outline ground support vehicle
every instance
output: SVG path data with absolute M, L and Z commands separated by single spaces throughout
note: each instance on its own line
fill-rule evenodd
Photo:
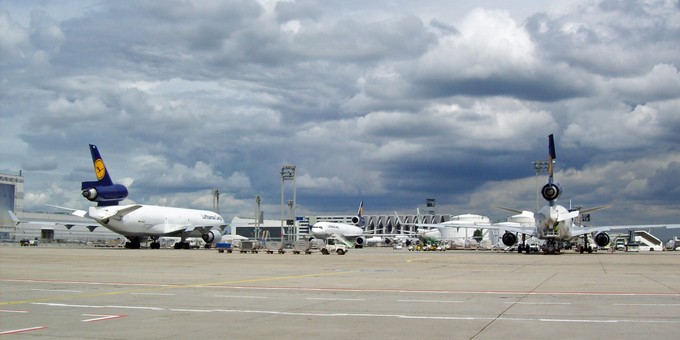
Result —
M 286 252 L 284 248 L 284 242 L 271 241 L 267 243 L 266 250 L 267 254 L 272 254 L 276 252 L 279 254 L 285 254 Z
M 321 253 L 324 255 L 328 255 L 331 253 L 336 253 L 339 255 L 343 255 L 348 251 L 348 247 L 340 240 L 335 238 L 327 238 L 326 243 L 322 249 L 321 248 Z
M 261 248 L 261 243 L 257 240 L 244 240 L 242 241 L 241 242 L 240 249 L 240 253 L 245 253 L 249 252 L 254 253 L 258 253 Z
M 232 253 L 232 247 L 231 243 L 224 242 L 220 242 L 215 245 L 215 246 L 218 252 L 220 253 L 224 253 L 225 251 L 228 253 Z
M 308 240 L 300 240 L 296 242 L 295 243 L 293 249 L 293 254 L 300 254 L 304 252 L 306 254 L 310 254 L 312 253 L 311 249 L 313 244 L 313 242 Z

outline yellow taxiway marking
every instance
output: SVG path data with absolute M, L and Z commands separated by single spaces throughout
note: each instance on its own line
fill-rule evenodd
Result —
M 44 298 L 10 301 L 0 302 L 0 306 L 26 304 L 50 301 L 103 296 L 137 293 L 162 290 L 173 289 L 191 288 L 217 286 L 249 283 L 296 279 L 303 278 L 323 276 L 342 274 L 349 272 L 347 271 L 335 271 L 337 272 L 316 273 L 296 275 L 277 276 L 258 278 L 216 282 L 179 285 L 148 288 L 142 289 L 128 290 L 108 292 L 88 294 L 74 294 Z

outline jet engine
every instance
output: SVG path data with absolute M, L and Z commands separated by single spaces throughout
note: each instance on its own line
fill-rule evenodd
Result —
M 541 193 L 544 199 L 548 201 L 553 201 L 557 199 L 560 195 L 561 193 L 561 188 L 559 184 L 557 183 L 549 183 L 545 185 L 544 185 L 541 191 Z
M 357 226 L 362 226 L 365 224 L 365 220 L 363 217 L 357 216 L 353 216 L 351 220 L 352 224 L 356 225 Z
M 364 245 L 366 240 L 365 239 L 364 237 L 357 237 L 355 241 L 355 248 L 363 248 L 363 244 Z
M 204 241 L 209 244 L 216 243 L 220 241 L 222 236 L 220 231 L 215 229 L 211 229 L 206 233 L 201 236 Z
M 82 196 L 91 201 L 95 201 L 101 203 L 114 202 L 118 202 L 123 200 L 128 196 L 128 192 L 127 188 L 123 185 L 119 184 L 115 184 L 106 186 L 88 186 L 88 184 L 92 184 L 97 182 L 83 182 L 82 192 Z
M 610 238 L 608 234 L 604 232 L 600 232 L 595 235 L 594 238 L 595 243 L 600 247 L 603 247 L 609 244 L 610 242 Z
M 514 245 L 517 241 L 517 237 L 514 233 L 506 232 L 502 237 L 502 241 L 506 246 L 510 246 Z

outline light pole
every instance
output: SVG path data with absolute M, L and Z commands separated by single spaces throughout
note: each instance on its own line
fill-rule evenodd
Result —
M 538 185 L 539 187 L 538 175 L 541 173 L 547 173 L 549 169 L 550 161 L 546 160 L 538 160 L 533 162 L 534 168 L 536 172 L 536 211 L 537 213 L 540 209 L 539 202 L 539 192 Z
M 219 197 L 220 193 L 218 188 L 214 188 L 213 190 L 212 188 L 213 200 L 213 211 L 218 214 L 219 214 Z
M 296 198 L 296 192 L 295 175 L 296 165 L 283 165 L 281 169 L 281 177 L 282 181 L 281 192 L 281 231 L 284 227 L 284 185 L 285 181 L 289 180 L 293 180 L 293 196 L 292 211 L 293 217 L 295 212 Z

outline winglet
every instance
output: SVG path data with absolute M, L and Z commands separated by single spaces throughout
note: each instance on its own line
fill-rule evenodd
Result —
M 10 217 L 15 224 L 15 226 L 20 224 L 21 222 L 12 210 L 8 210 L 8 213 Z

